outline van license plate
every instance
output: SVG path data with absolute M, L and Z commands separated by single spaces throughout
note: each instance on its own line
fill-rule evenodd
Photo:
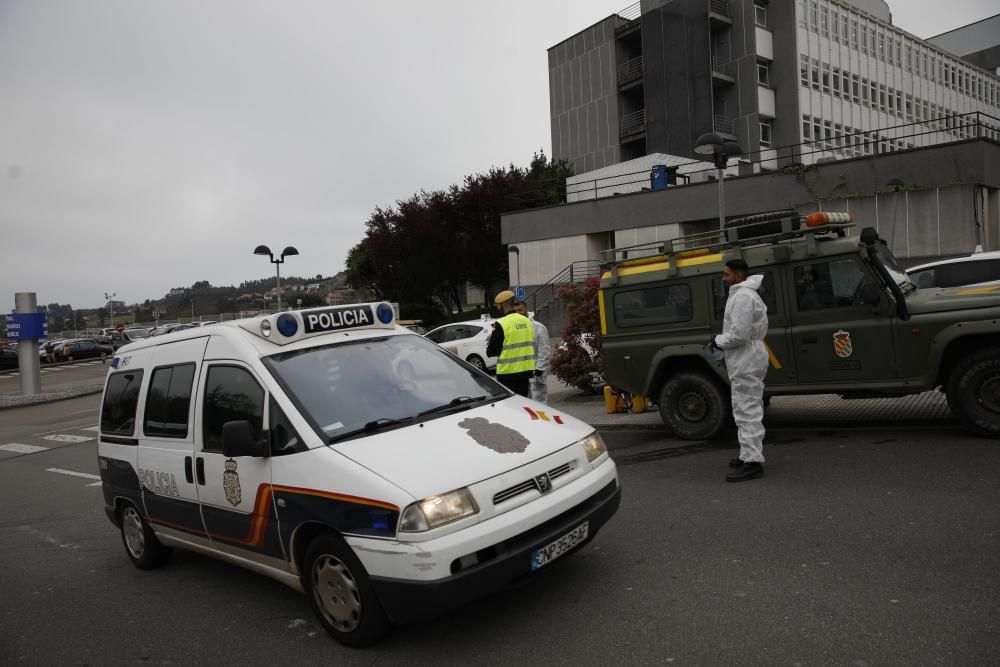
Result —
M 564 535 L 545 546 L 533 551 L 531 557 L 531 570 L 534 571 L 560 557 L 587 539 L 589 522 L 585 522 Z

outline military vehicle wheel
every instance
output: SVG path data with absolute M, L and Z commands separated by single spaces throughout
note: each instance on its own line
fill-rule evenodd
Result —
M 1000 439 L 1000 347 L 987 347 L 972 353 L 961 359 L 954 367 L 947 381 L 946 390 L 949 406 L 967 429 L 980 436 Z
M 331 636 L 342 644 L 353 647 L 364 647 L 374 645 L 387 634 L 391 626 L 376 596 L 366 571 L 349 546 L 337 535 L 329 533 L 316 537 L 310 544 L 305 554 L 302 582 L 318 619 Z
M 691 440 L 709 439 L 715 437 L 726 426 L 729 413 L 729 398 L 719 383 L 703 374 L 695 372 L 686 372 L 673 375 L 662 388 L 658 403 L 662 421 L 679 437 Z
M 162 545 L 156 537 L 148 524 L 132 503 L 126 502 L 120 509 L 119 520 L 123 542 L 128 556 L 135 566 L 143 570 L 153 569 L 163 566 L 169 561 L 173 550 Z

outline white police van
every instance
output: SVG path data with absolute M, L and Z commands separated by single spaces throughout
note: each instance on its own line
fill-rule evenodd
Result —
M 385 302 L 289 312 L 197 328 L 135 342 L 117 350 L 106 381 L 100 417 L 99 460 L 106 514 L 121 531 L 127 555 L 141 569 L 164 565 L 173 547 L 198 551 L 275 578 L 307 594 L 322 624 L 339 642 L 354 646 L 372 645 L 394 624 L 428 617 L 527 575 L 589 540 L 616 511 L 620 497 L 616 468 L 592 426 L 519 396 L 426 339 L 394 324 L 393 309 Z

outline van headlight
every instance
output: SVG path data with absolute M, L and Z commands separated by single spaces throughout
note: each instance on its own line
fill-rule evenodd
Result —
M 478 513 L 478 507 L 470 491 L 466 487 L 444 494 L 430 497 L 407 506 L 401 516 L 399 527 L 400 532 L 423 532 Z
M 579 443 L 585 451 L 589 463 L 591 463 L 607 452 L 606 444 L 598 433 L 594 433 L 579 441 Z

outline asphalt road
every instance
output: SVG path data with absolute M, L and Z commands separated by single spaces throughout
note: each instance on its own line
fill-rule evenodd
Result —
M 778 430 L 767 438 L 767 477 L 742 484 L 725 484 L 726 463 L 736 450 L 724 443 L 682 443 L 652 432 L 605 434 L 620 468 L 624 494 L 621 509 L 593 542 L 512 590 L 478 601 L 443 618 L 398 629 L 382 646 L 362 651 L 346 649 L 330 640 L 314 620 L 305 597 L 273 581 L 205 557 L 179 552 L 165 569 L 143 573 L 128 563 L 118 533 L 101 511 L 100 490 L 87 475 L 97 475 L 95 434 L 97 395 L 49 405 L 4 411 L 0 417 L 0 447 L 10 443 L 47 448 L 20 454 L 0 448 L 0 655 L 4 664 L 236 664 L 251 665 L 688 664 L 847 665 L 996 664 L 1000 661 L 1000 471 L 1000 442 L 975 439 L 957 430 Z
M 47 388 L 63 384 L 87 380 L 93 380 L 103 378 L 107 373 L 109 367 L 98 359 L 66 363 L 61 363 L 54 365 L 42 364 L 40 368 L 42 387 Z M 19 376 L 17 372 L 1 372 L 0 377 L 0 393 L 12 391 L 19 391 Z

